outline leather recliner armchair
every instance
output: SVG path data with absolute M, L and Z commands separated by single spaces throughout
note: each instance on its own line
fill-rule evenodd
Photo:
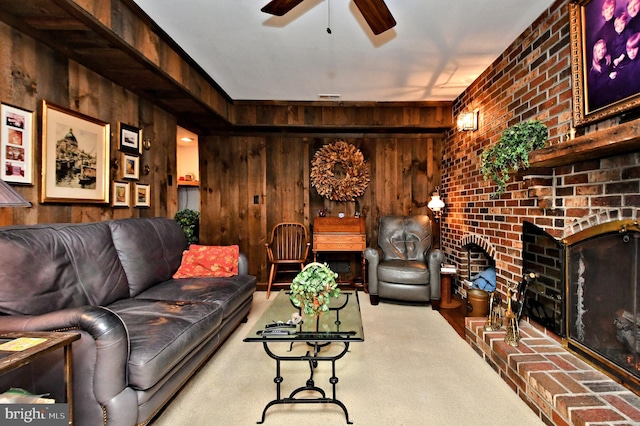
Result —
M 367 247 L 364 255 L 368 262 L 368 289 L 372 305 L 377 305 L 380 298 L 412 302 L 431 302 L 433 309 L 439 308 L 440 294 L 440 266 L 443 261 L 443 255 L 441 251 L 433 248 L 432 221 L 427 215 L 418 215 L 414 216 L 384 216 L 379 219 L 378 248 Z

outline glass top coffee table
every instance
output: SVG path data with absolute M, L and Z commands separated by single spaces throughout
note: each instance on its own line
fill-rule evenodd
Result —
M 274 379 L 276 386 L 276 398 L 265 405 L 259 425 L 264 422 L 267 410 L 272 406 L 277 404 L 326 403 L 336 404 L 344 411 L 347 423 L 351 424 L 346 406 L 336 398 L 336 385 L 339 381 L 336 375 L 335 363 L 347 353 L 351 342 L 364 342 L 364 336 L 358 296 L 357 292 L 342 292 L 338 298 L 331 299 L 330 310 L 317 317 L 302 316 L 302 321 L 298 322 L 300 310 L 293 305 L 287 292 L 281 291 L 248 333 L 243 341 L 262 343 L 266 354 L 276 361 L 276 375 Z M 310 376 L 305 385 L 292 391 L 289 396 L 282 397 L 281 384 L 284 380 L 281 374 L 281 364 L 285 361 L 295 361 L 308 363 Z M 314 372 L 320 362 L 329 362 L 331 366 L 331 376 L 328 380 L 332 387 L 331 397 L 327 397 L 325 390 L 317 386 L 314 381 Z M 296 355 L 291 350 L 296 343 L 305 347 L 304 353 Z M 316 395 L 309 398 L 297 396 L 304 391 Z

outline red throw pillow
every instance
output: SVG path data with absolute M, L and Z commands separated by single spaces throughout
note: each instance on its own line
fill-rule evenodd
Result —
M 223 246 L 208 246 L 192 244 L 187 251 L 184 251 L 182 261 L 179 269 L 172 277 L 174 278 L 205 277 L 230 277 L 238 274 L 239 245 Z

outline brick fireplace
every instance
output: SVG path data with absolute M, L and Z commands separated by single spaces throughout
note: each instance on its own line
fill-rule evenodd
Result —
M 505 300 L 507 286 L 520 281 L 523 275 L 523 222 L 530 222 L 558 241 L 599 224 L 625 219 L 640 220 L 640 118 L 620 114 L 577 129 L 576 137 L 570 140 L 574 123 L 572 83 L 569 0 L 558 0 L 528 28 L 454 102 L 454 116 L 465 111 L 478 111 L 479 129 L 474 132 L 449 132 L 443 147 L 441 195 L 447 205 L 442 220 L 442 245 L 447 262 L 462 268 L 466 263 L 467 250 L 462 240 L 475 236 L 495 249 L 492 255 L 496 267 L 497 289 Z M 565 349 L 559 338 L 536 323 L 532 329 L 540 333 L 524 339 L 520 347 L 513 349 L 502 347 L 503 336 L 486 334 L 477 328 L 484 324 L 468 318 L 467 338 L 530 406 L 541 412 L 546 424 L 573 424 L 608 424 L 605 407 L 614 409 L 619 424 L 640 424 L 636 396 Z M 480 157 L 484 149 L 496 143 L 506 128 L 531 119 L 542 120 L 549 128 L 548 147 L 530 154 L 531 169 L 512 177 L 504 194 L 497 198 L 490 197 L 496 186 L 482 177 Z M 566 383 L 563 378 L 582 375 L 597 378 L 586 384 Z M 566 360 L 577 360 L 579 367 L 572 367 Z M 538 346 L 548 348 L 549 352 L 537 353 Z M 552 318 L 552 322 L 562 324 L 562 319 Z

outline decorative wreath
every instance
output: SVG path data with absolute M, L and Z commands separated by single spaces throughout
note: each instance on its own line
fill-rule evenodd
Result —
M 333 201 L 352 201 L 363 194 L 370 181 L 368 167 L 361 152 L 354 146 L 343 141 L 339 141 L 333 144 L 326 145 L 315 153 L 311 165 L 311 182 L 321 196 Z

